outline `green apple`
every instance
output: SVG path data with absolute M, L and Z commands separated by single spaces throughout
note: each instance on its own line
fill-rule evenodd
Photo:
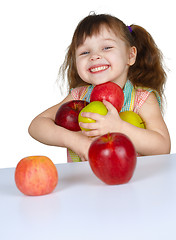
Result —
M 132 111 L 127 111 L 123 112 L 120 112 L 119 115 L 121 119 L 137 127 L 145 129 L 145 127 L 146 129 L 145 124 L 141 117 L 136 113 Z
M 90 103 L 80 111 L 78 118 L 79 123 L 80 122 L 87 123 L 91 123 L 96 122 L 96 121 L 90 118 L 84 117 L 81 116 L 81 113 L 84 112 L 88 112 L 97 113 L 101 115 L 106 115 L 108 111 L 107 110 L 107 109 L 103 103 L 99 101 L 94 101 Z M 91 129 L 87 129 L 80 127 L 81 129 L 85 131 L 89 131 Z

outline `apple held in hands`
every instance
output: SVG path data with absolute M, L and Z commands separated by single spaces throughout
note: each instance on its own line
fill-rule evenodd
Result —
M 61 105 L 56 114 L 55 119 L 55 123 L 60 126 L 72 131 L 79 131 L 81 130 L 78 122 L 78 116 L 80 112 L 88 103 L 88 102 L 81 100 L 74 100 L 67 102 Z
M 132 111 L 127 111 L 123 112 L 120 112 L 119 115 L 121 119 L 137 127 L 145 129 L 145 127 L 146 129 L 145 124 L 141 117 L 136 113 Z
M 120 86 L 112 82 L 105 82 L 107 83 L 100 84 L 95 86 L 92 91 L 90 98 L 90 102 L 97 101 L 101 101 L 105 100 L 109 102 L 116 108 L 118 112 L 120 112 L 123 106 L 124 102 L 124 95 L 123 91 Z
M 96 121 L 90 118 L 84 117 L 81 114 L 84 112 L 88 112 L 97 113 L 101 115 L 106 115 L 108 111 L 107 110 L 107 109 L 104 104 L 100 101 L 95 101 L 88 104 L 88 105 L 81 110 L 78 117 L 78 121 L 80 122 L 87 123 L 92 123 Z M 86 129 L 81 127 L 82 130 L 89 131 L 89 129 Z
M 127 183 L 132 177 L 135 169 L 137 157 L 136 159 L 136 152 L 134 147 L 132 143 L 129 138 L 125 135 L 120 133 L 109 133 L 100 137 L 93 141 L 89 149 L 89 163 L 92 170 L 97 177 L 101 180 L 107 184 L 111 185 L 122 184 Z
M 55 165 L 54 164 L 48 157 L 44 156 L 28 156 L 30 157 L 23 158 L 17 165 L 15 171 L 15 182 L 17 187 L 20 191 L 26 195 L 36 196 L 48 194 L 52 192 L 55 188 L 58 182 L 58 173 Z

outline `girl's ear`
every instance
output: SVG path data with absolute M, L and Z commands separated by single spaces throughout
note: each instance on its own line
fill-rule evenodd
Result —
M 129 66 L 131 66 L 135 63 L 137 54 L 137 50 L 135 46 L 131 47 L 130 48 L 129 61 L 128 65 L 129 63 Z

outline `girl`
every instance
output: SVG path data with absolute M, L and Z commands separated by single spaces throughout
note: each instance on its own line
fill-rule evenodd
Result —
M 104 14 L 98 15 L 93 14 L 88 16 L 79 23 L 75 31 L 64 62 L 62 69 L 63 74 L 67 71 L 69 87 L 69 94 L 63 101 L 40 114 L 33 120 L 29 128 L 30 135 L 37 140 L 45 144 L 68 148 L 68 161 L 84 161 L 88 160 L 88 150 L 91 143 L 95 138 L 109 132 L 120 132 L 125 134 L 130 138 L 134 145 L 137 152 L 141 155 L 166 154 L 170 152 L 170 139 L 169 134 L 161 113 L 162 106 L 163 88 L 166 79 L 166 75 L 162 65 L 162 56 L 154 41 L 148 32 L 139 26 L 135 25 L 127 26 L 120 20 L 113 16 Z M 146 129 L 138 128 L 122 120 L 117 111 L 112 104 L 106 101 L 103 102 L 108 110 L 107 116 L 91 113 L 83 113 L 82 116 L 94 119 L 96 123 L 80 123 L 80 127 L 92 129 L 86 133 L 85 131 L 73 132 L 54 124 L 55 115 L 59 107 L 64 103 L 74 99 L 86 99 L 88 102 L 93 86 L 110 81 L 119 85 L 123 90 L 125 98 L 122 111 L 133 111 L 139 114 L 145 122 Z

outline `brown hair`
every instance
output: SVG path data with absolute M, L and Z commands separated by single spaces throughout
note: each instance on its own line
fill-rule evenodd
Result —
M 133 46 L 137 47 L 137 56 L 135 64 L 129 68 L 128 78 L 134 86 L 138 86 L 151 88 L 158 91 L 158 92 L 162 98 L 163 93 L 163 89 L 166 79 L 166 74 L 163 67 L 162 62 L 162 54 L 156 45 L 153 39 L 149 33 L 143 28 L 139 26 L 135 25 L 131 25 L 132 33 L 129 29 L 122 21 L 115 17 L 110 15 L 104 14 L 98 15 L 94 14 L 88 16 L 81 21 L 78 25 L 74 33 L 71 44 L 68 49 L 67 56 L 66 54 L 65 60 L 61 68 L 63 75 L 67 72 L 67 77 L 69 86 L 69 90 L 80 85 L 87 85 L 79 76 L 77 72 L 76 63 L 75 51 L 84 41 L 86 37 L 90 37 L 95 34 L 98 34 L 102 25 L 110 29 L 124 41 L 128 47 Z
M 132 83 L 136 86 L 146 87 L 151 88 L 157 91 L 160 95 L 162 97 L 166 80 L 166 73 L 163 66 L 162 61 L 163 63 L 163 57 L 161 52 L 158 48 L 151 35 L 143 28 L 139 26 L 135 25 L 131 25 L 132 30 L 131 34 L 134 40 L 134 45 L 137 49 L 137 56 L 135 64 L 133 65 L 129 68 L 128 77 Z

